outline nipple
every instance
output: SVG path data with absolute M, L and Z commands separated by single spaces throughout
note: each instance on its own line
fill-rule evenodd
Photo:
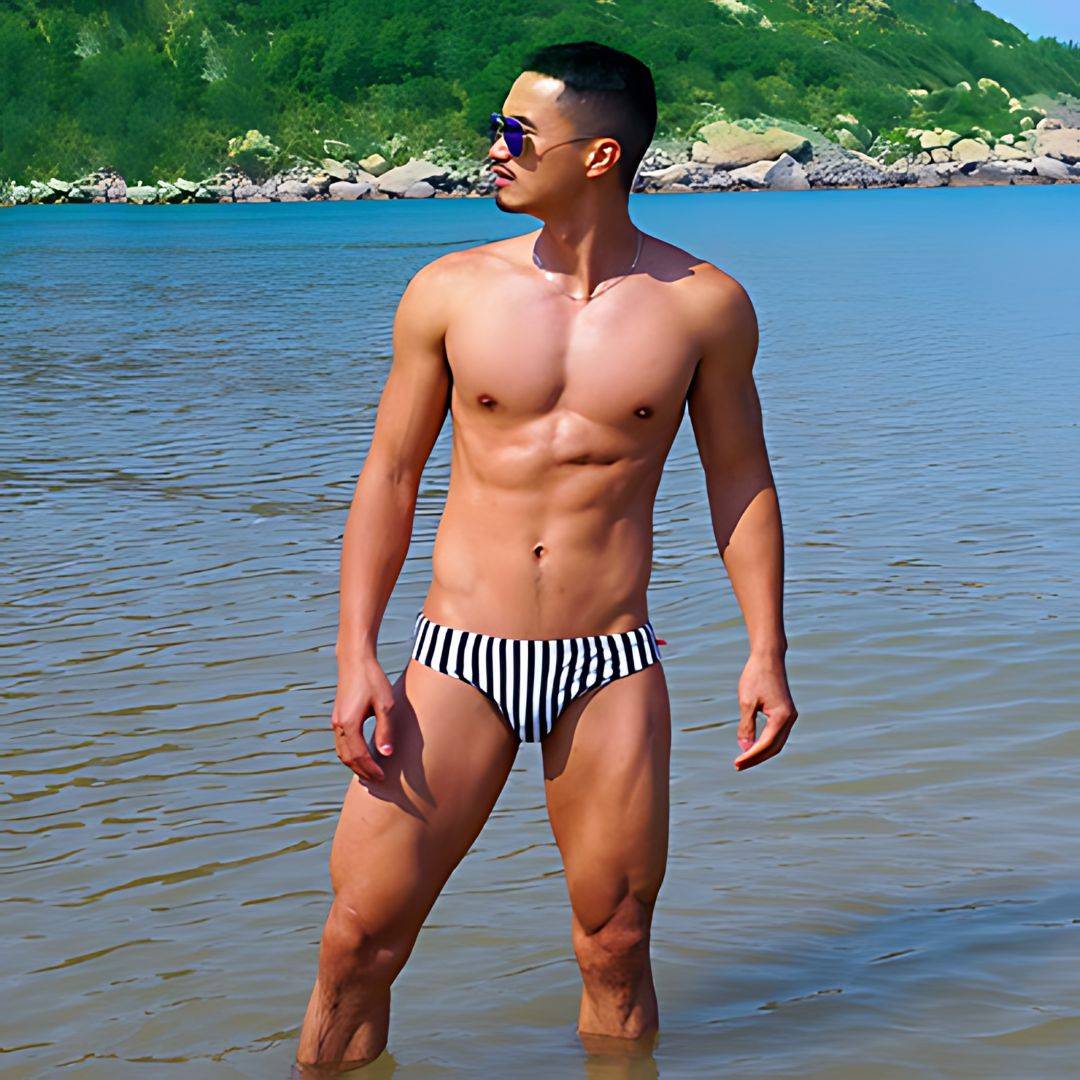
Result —
M 635 415 L 639 417 L 646 418 L 652 415 L 653 411 L 651 407 L 644 405 L 635 410 Z
M 490 408 L 496 404 L 495 399 L 486 394 L 481 394 L 478 399 L 481 405 Z

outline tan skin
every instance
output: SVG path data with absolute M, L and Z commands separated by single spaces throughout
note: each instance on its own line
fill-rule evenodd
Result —
M 303 1065 L 369 1062 L 386 1047 L 391 987 L 447 878 L 476 839 L 509 775 L 519 744 L 479 690 L 412 660 L 392 685 L 376 657 L 378 628 L 407 552 L 421 473 L 449 410 L 454 421 L 450 485 L 433 552 L 433 578 L 422 608 L 436 622 L 506 637 L 538 638 L 621 632 L 646 622 L 654 498 L 664 463 L 687 406 L 705 472 L 714 533 L 747 627 L 750 654 L 738 683 L 738 771 L 779 754 L 797 718 L 785 670 L 782 527 L 752 372 L 758 341 L 755 312 L 743 288 L 719 268 L 648 235 L 634 273 L 627 275 L 638 242 L 617 168 L 622 150 L 617 139 L 598 134 L 600 121 L 558 80 L 527 71 L 515 81 L 501 111 L 530 120 L 524 153 L 513 159 L 500 138 L 490 150 L 491 164 L 514 178 L 495 195 L 501 210 L 536 216 L 544 227 L 521 236 L 450 253 L 422 267 L 409 282 L 395 316 L 392 363 L 342 541 L 338 690 L 331 720 L 338 757 L 353 771 L 330 853 L 334 900 L 323 931 L 317 974 L 296 1056 Z M 659 1023 L 649 955 L 650 920 L 667 861 L 670 704 L 662 663 L 578 696 L 541 743 L 549 817 L 564 866 L 571 911 L 571 938 L 583 979 L 577 1029 L 585 1045 L 649 1046 Z M 374 715 L 374 738 L 369 746 L 362 723 Z M 550 276 L 533 264 L 534 248 Z

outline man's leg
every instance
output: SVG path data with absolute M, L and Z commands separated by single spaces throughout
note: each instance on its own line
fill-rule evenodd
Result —
M 493 706 L 476 688 L 411 660 L 394 685 L 394 754 L 379 760 L 387 776 L 382 783 L 363 784 L 354 776 L 350 779 L 329 858 L 334 897 L 321 937 L 317 976 L 300 1037 L 296 1061 L 305 1063 L 371 1060 L 382 1052 L 387 1042 L 391 983 L 405 964 L 423 922 L 448 878 L 479 834 L 506 781 L 519 744 Z
M 669 805 L 670 707 L 663 667 L 656 663 L 644 670 L 615 680 L 577 700 L 564 712 L 543 744 L 546 796 L 553 833 L 562 855 L 572 912 L 572 940 L 584 984 L 577 1027 L 581 1034 L 636 1038 L 656 1032 L 658 1013 L 649 955 L 650 930 L 654 904 L 664 876 L 667 856 Z

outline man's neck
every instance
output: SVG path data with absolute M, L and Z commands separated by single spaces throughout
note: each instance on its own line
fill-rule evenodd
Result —
M 631 220 L 625 206 L 614 206 L 609 203 L 605 213 L 570 213 L 555 219 L 547 219 L 535 243 L 534 251 L 544 269 L 554 275 L 560 288 L 575 295 L 588 296 L 604 281 L 628 272 L 638 249 L 639 232 Z

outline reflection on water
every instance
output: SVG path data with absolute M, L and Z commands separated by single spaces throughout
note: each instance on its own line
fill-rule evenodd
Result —
M 1066 1075 L 1080 1047 L 1080 1008 L 1070 951 L 1080 925 L 1080 860 L 1072 824 L 1077 701 L 1076 458 L 1075 253 L 1080 236 L 1080 189 L 1050 188 L 634 196 L 637 223 L 736 274 L 756 300 L 763 337 L 757 372 L 786 529 L 789 668 L 801 719 L 781 756 L 744 774 L 735 773 L 736 680 L 745 658 L 744 629 L 713 541 L 689 421 L 682 426 L 660 489 L 651 617 L 662 638 L 674 715 L 671 855 L 652 937 L 662 1028 L 652 1052 L 630 1059 L 582 1045 L 574 1030 L 579 986 L 559 857 L 546 822 L 538 755 L 525 748 L 490 822 L 442 895 L 395 990 L 390 1052 L 363 1075 L 429 1077 L 477 1073 L 599 1077 Z M 440 252 L 533 228 L 480 199 L 435 202 L 164 207 L 30 206 L 0 215 L 5 580 L 4 635 L 4 1076 L 32 1077 L 61 1064 L 77 1075 L 141 1076 L 153 1062 L 212 1077 L 288 1076 L 330 894 L 326 859 L 348 777 L 330 739 L 339 540 L 389 360 L 393 308 L 411 273 Z M 392 677 L 403 666 L 447 481 L 449 430 L 443 432 L 424 478 L 413 546 L 383 628 L 381 658 Z

